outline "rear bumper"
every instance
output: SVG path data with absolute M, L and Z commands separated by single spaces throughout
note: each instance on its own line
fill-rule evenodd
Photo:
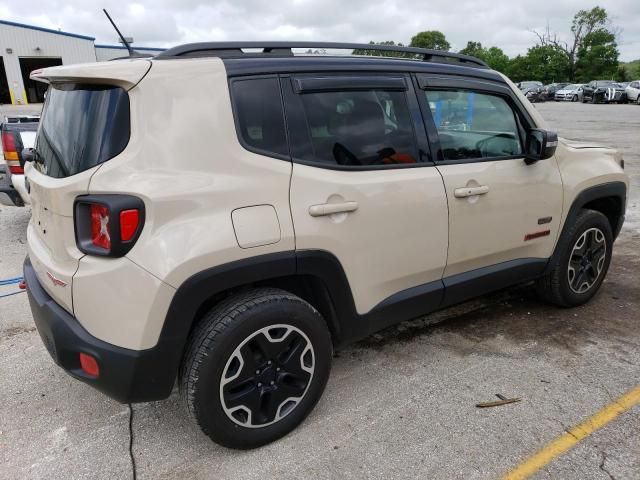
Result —
M 160 346 L 145 350 L 137 351 L 115 346 L 90 335 L 77 320 L 53 300 L 40 284 L 28 257 L 24 264 L 24 273 L 30 305 L 37 329 L 48 351 L 55 362 L 73 377 L 88 384 L 112 398 L 123 403 L 152 401 L 167 398 L 171 392 L 175 380 L 176 366 L 167 359 L 175 356 L 175 351 L 171 356 Z M 79 352 L 88 353 L 97 359 L 100 369 L 100 376 L 96 378 L 87 375 L 80 369 Z

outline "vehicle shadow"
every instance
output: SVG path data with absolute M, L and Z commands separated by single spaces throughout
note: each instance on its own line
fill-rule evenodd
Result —
M 635 332 L 637 321 L 635 316 L 640 306 L 640 280 L 636 274 L 640 261 L 637 256 L 617 255 L 613 259 L 608 276 L 597 295 L 585 305 L 570 309 L 558 307 L 544 303 L 537 298 L 534 283 L 515 287 L 482 297 L 417 319 L 404 322 L 376 333 L 357 343 L 352 347 L 364 349 L 381 349 L 391 345 L 411 342 L 421 337 L 429 337 L 441 334 L 455 334 L 475 344 L 497 339 L 511 344 L 524 345 L 538 344 L 542 347 L 553 346 L 567 350 L 571 353 L 578 355 L 581 346 L 588 344 L 597 344 L 599 337 L 615 337 L 622 349 L 625 344 L 636 345 L 638 340 L 629 332 Z

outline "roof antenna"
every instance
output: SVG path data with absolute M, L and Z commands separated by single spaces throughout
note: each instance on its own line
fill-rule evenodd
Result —
M 103 8 L 103 11 L 114 28 L 119 36 L 122 42 L 127 49 L 130 57 L 134 57 L 140 55 L 132 49 L 130 45 L 120 31 L 110 16 L 106 9 Z

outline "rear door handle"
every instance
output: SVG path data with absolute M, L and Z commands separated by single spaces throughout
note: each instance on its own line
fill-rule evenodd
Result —
M 470 187 L 458 188 L 454 190 L 454 194 L 456 198 L 462 198 L 486 194 L 490 191 L 488 186 L 478 186 L 476 187 Z
M 341 213 L 346 213 L 355 211 L 358 207 L 358 203 L 354 201 L 346 201 L 348 202 L 334 203 L 328 203 L 316 205 L 309 206 L 309 213 L 312 217 L 316 217 L 329 215 Z

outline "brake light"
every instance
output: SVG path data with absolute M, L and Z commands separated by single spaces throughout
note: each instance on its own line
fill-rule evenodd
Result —
M 127 195 L 111 194 L 103 194 L 99 195 L 89 195 L 77 197 L 74 209 L 74 217 L 76 241 L 79 250 L 86 254 L 113 257 L 120 257 L 125 255 L 135 244 L 144 225 L 145 215 L 144 203 L 139 198 Z
M 2 144 L 5 155 L 8 153 L 17 153 L 16 149 L 14 136 L 8 132 L 2 132 Z
M 91 241 L 94 245 L 110 251 L 111 245 L 109 218 L 109 210 L 106 206 L 97 204 L 90 204 L 90 211 L 91 235 Z
M 123 241 L 129 241 L 134 235 L 138 227 L 139 219 L 139 213 L 137 209 L 131 209 L 120 212 L 120 239 Z
M 14 135 L 9 132 L 2 132 L 2 143 L 4 158 L 12 174 L 23 174 L 24 172 L 23 168 L 20 164 Z

